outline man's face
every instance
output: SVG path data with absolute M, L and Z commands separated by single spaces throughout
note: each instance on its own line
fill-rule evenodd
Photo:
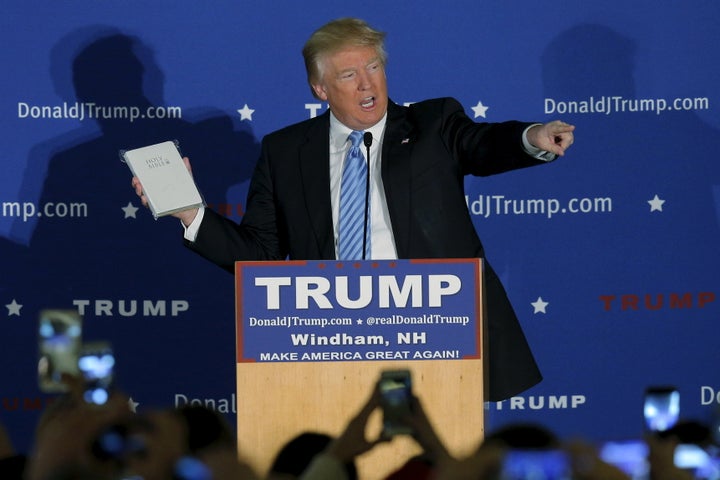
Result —
M 321 60 L 322 78 L 312 87 L 320 100 L 327 101 L 333 114 L 345 125 L 354 130 L 364 130 L 374 125 L 381 120 L 387 109 L 388 101 L 386 76 L 381 60 L 376 51 L 373 47 L 365 47 L 351 46 L 329 55 Z

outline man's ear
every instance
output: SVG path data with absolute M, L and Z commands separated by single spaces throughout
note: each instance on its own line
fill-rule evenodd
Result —
M 314 84 L 312 84 L 313 91 L 314 91 L 317 97 L 318 98 L 323 101 L 327 101 L 327 97 L 325 85 L 318 83 Z

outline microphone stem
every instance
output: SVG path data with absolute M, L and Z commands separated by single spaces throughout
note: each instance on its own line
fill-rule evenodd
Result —
M 367 233 L 369 217 L 369 200 L 370 178 L 370 145 L 366 143 L 367 157 L 367 164 L 366 187 L 365 204 L 364 221 L 363 242 L 363 246 L 362 259 L 365 260 L 366 258 L 366 253 Z

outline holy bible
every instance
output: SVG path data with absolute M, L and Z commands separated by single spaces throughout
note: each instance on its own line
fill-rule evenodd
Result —
M 205 205 L 203 198 L 198 189 L 182 158 L 177 141 L 166 141 L 160 143 L 130 150 L 124 150 L 120 152 L 121 158 L 129 167 L 133 174 L 139 179 L 148 202 L 149 209 L 155 219 L 162 216 Z

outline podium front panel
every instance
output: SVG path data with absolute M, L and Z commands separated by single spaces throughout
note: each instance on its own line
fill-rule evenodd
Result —
M 304 431 L 338 435 L 369 398 L 383 370 L 410 369 L 414 394 L 418 396 L 436 431 L 450 451 L 460 455 L 474 450 L 484 436 L 484 371 L 482 305 L 482 265 L 479 259 L 423 260 L 344 262 L 240 262 L 236 265 L 237 363 L 237 418 L 240 455 L 264 475 L 278 451 L 288 441 Z M 409 436 L 397 436 L 390 442 L 380 444 L 357 460 L 361 479 L 382 478 L 421 450 Z M 366 438 L 377 438 L 381 429 L 381 411 L 372 415 Z

